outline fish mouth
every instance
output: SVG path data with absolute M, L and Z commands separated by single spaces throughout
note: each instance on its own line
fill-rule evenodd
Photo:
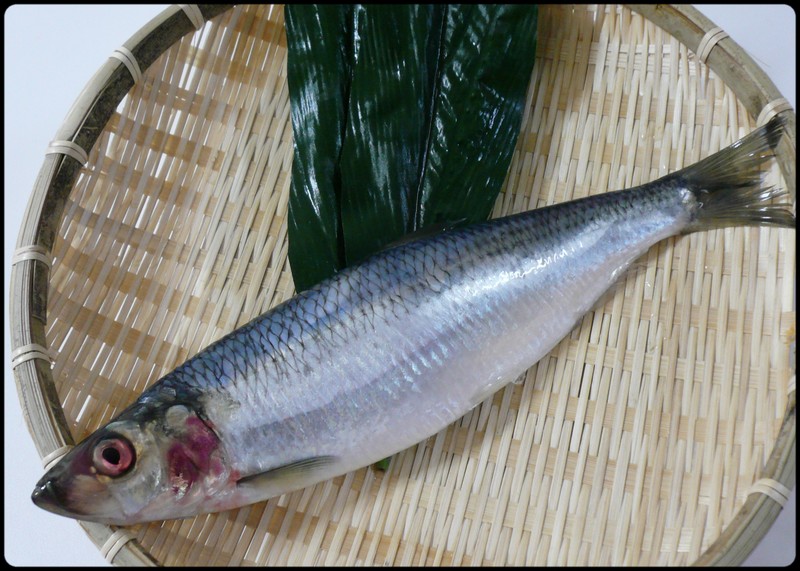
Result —
M 77 482 L 46 475 L 36 485 L 31 495 L 31 499 L 35 505 L 44 510 L 54 514 L 82 521 L 124 525 L 124 518 L 120 518 L 118 507 L 99 486 L 86 487 L 87 482 Z
M 66 506 L 70 504 L 69 503 L 67 491 L 63 487 L 59 485 L 56 479 L 45 477 L 37 483 L 31 496 L 33 503 L 37 506 L 45 510 L 62 516 L 73 517 L 84 515 L 79 511 L 70 506 L 69 510 Z

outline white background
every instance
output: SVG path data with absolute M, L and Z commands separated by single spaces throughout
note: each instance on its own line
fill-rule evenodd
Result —
M 8 327 L 8 297 L 10 262 L 25 207 L 44 157 L 44 150 L 62 122 L 69 108 L 93 74 L 111 53 L 146 23 L 164 9 L 166 5 L 98 6 L 13 5 L 6 10 L 4 22 L 5 60 L 5 212 L 4 308 Z M 47 513 L 35 507 L 30 500 L 30 494 L 43 469 L 23 419 L 10 364 L 9 334 L 6 328 L 4 352 L 5 472 L 4 531 L 5 559 L 13 565 L 107 565 L 97 548 L 74 521 Z M 703 5 L 697 7 L 725 31 L 750 54 L 775 83 L 782 94 L 795 106 L 796 65 L 795 61 L 796 23 L 794 11 L 786 5 L 756 6 Z M 793 491 L 789 502 L 768 534 L 747 561 L 745 565 L 786 565 L 794 560 L 796 545 L 796 495 Z

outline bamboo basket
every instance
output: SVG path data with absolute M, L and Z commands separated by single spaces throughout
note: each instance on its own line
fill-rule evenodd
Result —
M 774 520 L 795 481 L 794 230 L 739 228 L 706 232 L 664 241 L 649 251 L 636 269 L 518 384 L 510 384 L 444 431 L 395 456 L 385 474 L 366 468 L 282 497 L 230 512 L 122 528 L 80 523 L 109 561 L 116 564 L 211 565 L 350 564 L 472 565 L 491 564 L 738 564 L 750 553 Z M 13 261 L 11 319 L 13 366 L 26 421 L 46 467 L 127 405 L 147 386 L 218 337 L 292 295 L 285 222 L 292 156 L 283 11 L 280 6 L 179 5 L 162 12 L 109 58 L 77 100 L 50 146 L 28 205 Z M 790 125 L 768 177 L 795 194 L 795 114 L 769 80 L 735 43 L 691 6 L 542 6 L 538 49 L 519 141 L 495 216 L 646 182 L 708 156 L 780 112 Z

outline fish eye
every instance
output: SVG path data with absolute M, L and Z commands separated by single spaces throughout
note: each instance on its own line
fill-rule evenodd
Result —
M 114 477 L 120 476 L 128 472 L 133 466 L 135 462 L 135 453 L 133 447 L 129 441 L 123 437 L 119 436 L 113 436 L 102 440 L 95 446 L 93 454 L 93 463 L 98 472 L 104 475 Z

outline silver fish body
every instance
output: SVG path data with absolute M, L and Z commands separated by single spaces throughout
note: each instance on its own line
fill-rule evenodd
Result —
M 708 199 L 689 170 L 634 189 L 603 194 L 450 231 L 388 249 L 293 298 L 214 343 L 158 381 L 118 417 L 73 450 L 38 483 L 33 500 L 47 509 L 76 518 L 120 524 L 179 517 L 236 507 L 294 490 L 376 462 L 440 431 L 542 358 L 566 335 L 637 257 L 663 238 L 713 225 L 741 223 L 795 224 L 785 210 L 768 210 L 769 220 L 754 221 Z M 760 149 L 750 161 L 762 162 L 777 135 L 766 130 L 759 135 Z M 753 189 L 748 200 L 759 207 L 776 193 Z
M 205 413 L 223 442 L 233 466 L 242 474 L 258 473 L 307 458 L 336 455 L 337 461 L 326 468 L 326 477 L 349 471 L 403 449 L 439 431 L 527 369 L 564 337 L 633 260 L 656 242 L 679 231 L 688 219 L 677 191 L 657 209 L 641 203 L 632 213 L 627 195 L 604 195 L 584 201 L 579 208 L 569 205 L 538 210 L 397 247 L 342 273 L 248 324 L 180 368 L 167 380 L 176 384 L 207 382 L 202 400 Z M 258 456 L 252 450 L 271 449 L 275 454 Z

